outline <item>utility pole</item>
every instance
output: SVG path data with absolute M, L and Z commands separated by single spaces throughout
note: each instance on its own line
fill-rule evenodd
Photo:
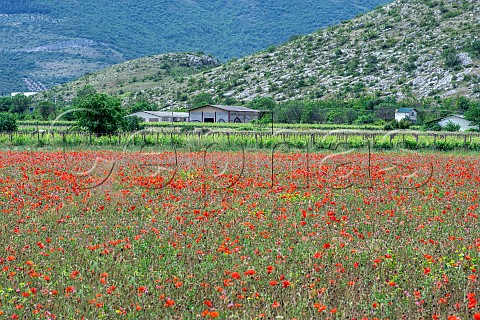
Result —
M 274 112 L 275 111 L 271 110 L 271 132 L 272 136 L 274 132 Z

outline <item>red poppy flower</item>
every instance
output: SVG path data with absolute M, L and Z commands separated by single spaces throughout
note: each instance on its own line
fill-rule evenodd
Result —
M 175 302 L 173 299 L 167 298 L 165 301 L 165 305 L 163 306 L 167 307 L 171 307 L 174 306 Z
M 213 303 L 209 300 L 205 300 L 204 303 L 205 305 L 211 308 L 213 305 Z
M 247 275 L 253 276 L 255 273 L 256 272 L 252 269 L 245 271 L 244 274 Z
M 237 272 L 233 272 L 231 275 L 232 278 L 236 279 L 240 279 L 241 277 L 241 275 Z

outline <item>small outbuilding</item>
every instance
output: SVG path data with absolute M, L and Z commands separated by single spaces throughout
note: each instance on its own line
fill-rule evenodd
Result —
M 395 110 L 395 119 L 396 121 L 400 121 L 404 119 L 408 120 L 414 123 L 417 122 L 417 118 L 418 112 L 416 109 L 412 108 L 400 108 Z
M 194 122 L 227 123 L 247 123 L 253 120 L 258 120 L 259 116 L 259 111 L 248 108 L 241 106 L 234 106 L 212 105 L 203 105 L 205 106 L 196 107 L 189 110 L 189 121 Z
M 188 122 L 189 114 L 188 112 L 178 112 L 158 111 L 141 111 L 128 115 L 131 116 L 136 116 L 142 118 L 144 122 Z
M 467 120 L 463 115 L 457 115 L 459 114 L 455 115 L 451 115 L 438 120 L 437 121 L 438 125 L 442 128 L 446 126 L 449 122 L 460 126 L 459 132 L 460 131 L 462 132 L 470 129 L 474 129 L 478 130 L 480 128 L 471 124 L 471 121 Z

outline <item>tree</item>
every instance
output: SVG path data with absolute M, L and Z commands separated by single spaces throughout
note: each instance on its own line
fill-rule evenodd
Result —
M 451 49 L 447 49 L 443 52 L 443 56 L 445 59 L 445 66 L 448 68 L 454 69 L 458 69 L 461 65 L 462 62 L 455 50 Z
M 463 112 L 469 109 L 471 103 L 469 99 L 463 96 L 461 96 L 455 101 L 455 105 L 457 109 L 462 111 Z
M 97 90 L 91 85 L 86 85 L 84 86 L 78 90 L 75 98 L 73 98 L 71 102 L 73 106 L 77 106 L 86 98 L 91 95 L 97 94 Z
M 405 129 L 406 129 L 410 128 L 411 124 L 411 122 L 410 121 L 406 119 L 399 120 L 401 121 L 392 120 L 388 122 L 384 125 L 384 130 Z
M 257 97 L 253 99 L 246 105 L 250 108 L 257 110 L 272 110 L 275 108 L 276 104 L 275 100 L 273 98 L 269 97 Z
M 132 113 L 143 111 L 153 111 L 158 110 L 158 106 L 152 103 L 146 102 L 139 102 L 137 103 L 136 103 L 131 107 L 129 112 Z
M 86 85 L 82 87 L 82 88 L 77 91 L 77 97 L 81 99 L 81 98 L 85 98 L 86 96 L 96 94 L 97 92 L 97 90 L 91 85 Z
M 123 131 L 128 132 L 132 132 L 136 131 L 141 130 L 144 128 L 144 125 L 140 124 L 143 122 L 143 118 L 136 116 L 126 116 L 123 125 Z
M 344 123 L 346 122 L 346 118 L 344 112 L 341 110 L 332 110 L 327 113 L 327 115 L 328 121 L 333 123 L 338 124 Z
M 81 101 L 77 106 L 78 110 L 76 116 L 78 126 L 93 133 L 100 134 L 112 134 L 120 130 L 124 126 L 125 118 L 124 110 L 122 109 L 120 100 L 117 98 L 109 96 L 105 94 L 97 94 L 89 95 L 82 99 Z
M 12 105 L 12 98 L 10 97 L 0 97 L 0 112 L 5 112 L 9 111 Z
M 367 113 L 369 114 L 364 114 L 359 116 L 355 121 L 356 123 L 363 124 L 371 124 L 375 122 L 377 120 L 374 114 L 372 113 Z
M 272 113 L 261 113 L 260 118 L 258 121 L 258 123 L 263 124 L 268 124 L 272 122 Z
M 292 123 L 300 123 L 302 119 L 302 114 L 304 111 L 305 105 L 304 101 L 290 100 L 292 101 L 287 101 L 280 104 L 275 107 L 274 114 L 274 118 L 277 122 Z
M 396 123 L 398 123 L 398 129 L 409 129 L 412 123 L 410 123 L 412 122 L 406 119 L 402 119 Z
M 349 124 L 351 124 L 353 123 L 356 118 L 357 120 L 358 115 L 357 111 L 353 109 L 348 109 L 344 111 L 345 115 L 346 122 Z
M 228 106 L 237 105 L 241 104 L 240 103 L 236 98 L 232 97 L 227 97 L 223 99 L 222 103 Z
M 16 94 L 12 99 L 12 103 L 11 105 L 10 112 L 17 113 L 23 113 L 27 110 L 28 110 L 32 103 L 32 98 L 28 97 L 23 94 Z
M 466 119 L 471 121 L 472 123 L 472 125 L 480 125 L 480 105 L 479 103 L 473 104 L 473 102 L 470 106 L 470 108 L 466 111 L 464 115 Z
M 49 101 L 41 101 L 38 105 L 38 111 L 44 121 L 48 120 L 50 116 L 51 115 L 55 114 L 55 104 Z
M 212 95 L 208 93 L 200 93 L 192 98 L 191 101 L 191 105 L 194 107 L 200 107 L 205 105 L 212 104 L 214 103 Z
M 17 126 L 15 117 L 11 114 L 9 113 L 4 112 L 0 113 L 0 132 L 12 132 L 17 131 L 18 127 Z
M 448 121 L 442 129 L 446 131 L 455 132 L 459 131 L 461 127 L 460 124 L 456 124 L 450 121 Z

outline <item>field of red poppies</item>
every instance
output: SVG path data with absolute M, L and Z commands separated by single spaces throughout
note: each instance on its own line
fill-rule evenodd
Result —
M 397 152 L 382 153 L 348 152 L 333 154 L 246 151 L 220 152 L 212 149 L 200 152 L 40 151 L 5 151 L 0 153 L 0 315 L 13 319 L 171 319 L 276 319 L 480 319 L 480 265 L 479 187 L 480 183 L 480 157 L 467 155 Z

